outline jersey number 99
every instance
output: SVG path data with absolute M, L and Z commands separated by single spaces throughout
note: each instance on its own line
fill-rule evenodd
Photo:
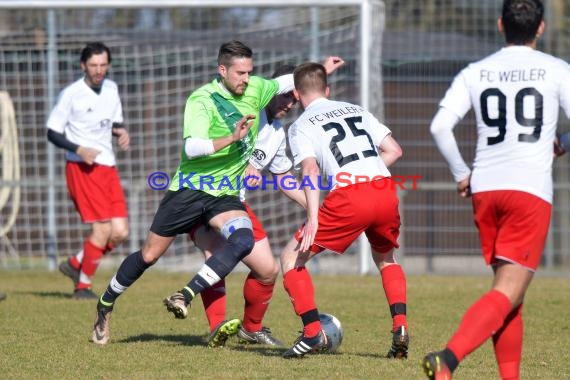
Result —
M 543 123 L 543 97 L 541 93 L 534 88 L 528 87 L 520 90 L 515 97 L 515 117 L 517 121 L 521 126 L 534 128 L 531 134 L 518 134 L 518 142 L 534 143 L 539 140 Z M 506 107 L 507 99 L 506 95 L 497 88 L 489 88 L 482 92 L 480 96 L 480 105 L 483 120 L 488 127 L 497 127 L 499 132 L 497 136 L 487 138 L 487 145 L 493 145 L 502 142 L 505 136 L 507 120 L 506 115 Z M 534 118 L 526 118 L 524 111 L 524 99 L 529 96 L 533 97 L 535 110 L 534 114 Z M 498 105 L 498 117 L 490 119 L 488 99 L 496 96 Z

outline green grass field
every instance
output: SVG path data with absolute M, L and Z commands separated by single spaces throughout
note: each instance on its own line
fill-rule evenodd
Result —
M 489 287 L 491 277 L 462 277 L 408 276 L 408 310 L 411 336 L 410 357 L 405 361 L 388 360 L 383 357 L 389 348 L 391 321 L 380 281 L 377 276 L 320 276 L 314 278 L 320 311 L 335 314 L 344 325 L 344 341 L 338 353 L 326 355 L 312 355 L 300 360 L 286 360 L 281 358 L 282 349 L 242 345 L 231 339 L 225 348 L 212 350 L 206 347 L 207 325 L 201 302 L 195 302 L 187 320 L 177 320 L 162 307 L 162 299 L 185 284 L 189 278 L 188 274 L 162 272 L 150 270 L 118 300 L 111 321 L 111 344 L 101 347 L 89 342 L 96 302 L 77 301 L 70 298 L 71 282 L 59 273 L 35 272 L 0 272 L 0 291 L 8 294 L 8 299 L 0 303 L 0 379 L 170 379 L 174 378 L 225 379 L 422 379 L 423 375 L 418 364 L 425 352 L 442 347 L 455 329 L 465 309 Z M 522 370 L 522 379 L 570 379 L 570 338 L 569 305 L 570 283 L 569 279 L 537 277 L 531 286 L 525 305 L 525 339 Z M 279 279 L 265 322 L 277 336 L 289 345 L 295 340 L 301 327 Z M 491 344 L 487 343 L 463 362 L 455 373 L 457 379 L 497 379 L 498 375 Z M 245 274 L 239 273 L 228 277 L 228 317 L 242 317 L 242 304 L 241 288 Z M 112 274 L 104 271 L 95 277 L 95 291 L 101 292 Z

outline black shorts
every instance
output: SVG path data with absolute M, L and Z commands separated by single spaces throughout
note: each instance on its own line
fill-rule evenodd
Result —
M 190 232 L 196 225 L 201 224 L 207 225 L 208 221 L 215 216 L 226 211 L 238 210 L 247 212 L 244 206 L 237 196 L 227 195 L 217 197 L 201 191 L 184 188 L 177 191 L 168 191 L 162 200 L 154 217 L 150 230 L 158 235 L 165 237 L 170 237 Z

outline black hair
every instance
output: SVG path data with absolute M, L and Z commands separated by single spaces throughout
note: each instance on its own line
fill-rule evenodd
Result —
M 276 78 L 280 76 L 293 73 L 296 67 L 295 65 L 289 64 L 282 64 L 276 68 L 272 75 L 272 78 Z
M 232 60 L 235 58 L 252 58 L 253 54 L 252 50 L 242 42 L 235 40 L 224 43 L 220 46 L 218 56 L 218 65 L 223 65 L 227 67 L 231 66 Z
M 506 0 L 503 2 L 502 15 L 502 20 L 506 42 L 509 44 L 520 45 L 525 45 L 536 39 L 536 35 L 539 27 L 543 19 L 544 11 L 544 6 L 540 0 Z
M 101 54 L 105 52 L 107 53 L 108 63 L 111 63 L 111 54 L 109 49 L 106 45 L 101 42 L 90 42 L 82 49 L 80 57 L 80 63 L 86 63 L 88 59 L 95 55 Z

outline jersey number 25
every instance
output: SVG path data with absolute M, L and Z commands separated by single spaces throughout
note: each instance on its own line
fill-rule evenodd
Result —
M 321 126 L 326 132 L 333 129 L 337 132 L 332 138 L 329 146 L 339 166 L 340 167 L 359 159 L 357 152 L 344 156 L 338 147 L 338 143 L 345 139 L 347 137 L 345 127 L 341 124 L 337 122 L 331 122 Z M 377 154 L 370 136 L 365 130 L 357 128 L 356 123 L 362 123 L 362 119 L 361 115 L 356 117 L 348 117 L 344 119 L 345 124 L 349 129 L 354 137 L 362 136 L 366 136 L 372 148 L 362 151 L 363 158 L 379 155 Z

